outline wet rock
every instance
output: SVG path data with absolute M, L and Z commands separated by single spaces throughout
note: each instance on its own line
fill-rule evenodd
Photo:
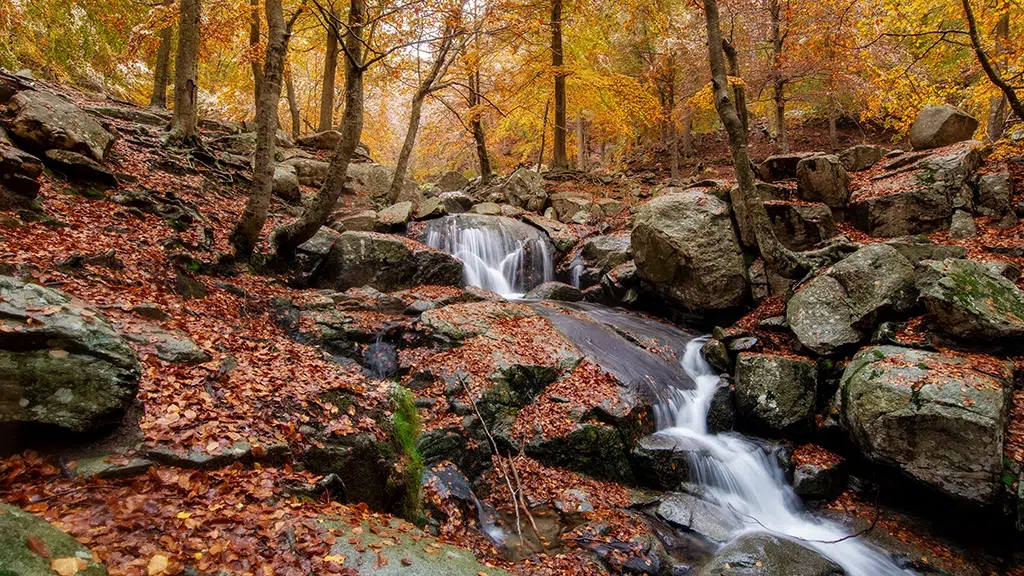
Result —
M 411 220 L 413 207 L 412 202 L 406 201 L 394 204 L 378 212 L 377 217 L 377 222 L 381 225 L 389 228 L 406 224 Z
M 813 204 L 786 202 L 765 202 L 764 206 L 772 223 L 773 228 L 780 241 L 789 249 L 797 251 L 804 251 L 812 248 L 816 245 L 838 234 L 833 218 L 832 211 L 827 205 L 819 203 Z M 753 239 L 753 233 L 751 229 L 748 237 Z
M 716 504 L 685 493 L 664 494 L 656 508 L 657 516 L 672 525 L 695 532 L 714 542 L 724 543 L 729 540 L 731 536 L 743 526 L 741 519 L 732 511 Z
M 806 501 L 830 501 L 836 498 L 846 489 L 847 477 L 845 463 L 839 456 L 830 461 L 822 463 L 803 463 L 795 466 L 792 485 L 795 493 Z
M 847 217 L 859 229 L 875 237 L 890 237 L 929 233 L 945 230 L 955 209 L 970 210 L 974 195 L 967 183 L 981 161 L 976 142 L 965 142 L 937 151 L 911 167 L 894 171 L 880 176 L 859 190 L 851 197 Z
M 783 154 L 770 156 L 763 161 L 758 167 L 758 174 L 761 180 L 768 182 L 776 182 L 782 180 L 797 178 L 797 168 L 800 161 L 809 154 Z
M 994 503 L 1001 493 L 1002 453 L 1012 387 L 1008 380 L 1012 370 L 1008 364 L 1003 367 L 1004 377 L 980 371 L 968 359 L 895 346 L 874 346 L 858 352 L 846 367 L 833 406 L 837 408 L 843 428 L 865 457 L 877 463 L 895 467 L 910 476 L 950 496 L 981 504 Z
M 884 244 L 873 244 L 864 247 L 836 264 L 798 290 L 787 304 L 787 321 L 802 345 L 821 355 L 829 355 L 860 342 L 870 336 L 877 319 L 890 312 L 898 313 L 909 309 L 914 300 L 914 267 L 894 248 Z
M 580 290 L 569 285 L 559 282 L 545 282 L 526 293 L 523 299 L 532 300 L 554 300 L 572 302 L 577 302 L 583 300 L 583 295 Z
M 297 203 L 301 200 L 300 183 L 295 168 L 292 166 L 280 164 L 276 166 L 274 170 L 272 189 L 272 193 L 283 200 L 290 203 Z
M 500 191 L 507 202 L 512 205 L 520 207 L 528 211 L 539 213 L 545 208 L 548 202 L 548 194 L 544 187 L 544 180 L 538 172 L 524 168 L 518 168 L 500 187 Z
M 93 553 L 72 537 L 43 520 L 16 507 L 0 503 L 0 569 L 7 574 L 22 576 L 48 576 L 56 573 L 51 567 L 51 562 L 56 559 L 64 559 L 70 562 L 76 562 L 76 574 L 83 576 L 106 576 L 107 570 L 94 559 Z M 46 549 L 48 556 L 40 553 L 39 548 Z M 37 540 L 40 544 L 34 544 Z
M 654 434 L 640 438 L 631 455 L 633 466 L 639 480 L 650 486 L 664 490 L 678 490 L 683 485 L 693 480 L 691 476 L 691 463 L 697 448 L 682 437 L 665 434 Z
M 970 213 L 962 210 L 957 210 L 952 217 L 949 230 L 949 238 L 962 240 L 977 237 L 978 230 L 973 217 Z
M 59 291 L 23 282 L 9 276 L 0 276 L 0 361 L 0 422 L 53 425 L 75 432 L 91 431 L 116 422 L 133 399 L 137 390 L 141 366 L 132 349 L 113 329 L 101 314 Z
M 812 360 L 786 357 L 774 355 L 744 352 L 737 356 L 735 381 L 736 403 L 740 416 L 750 421 L 755 427 L 778 434 L 804 430 L 810 427 L 814 413 L 817 390 L 817 368 Z
M 958 259 L 950 259 L 941 261 L 923 261 L 917 268 L 918 276 L 917 283 L 921 299 L 929 315 L 933 326 L 944 334 L 963 339 L 995 339 L 1024 337 L 1024 293 L 1012 282 L 988 266 L 970 260 Z
M 840 566 L 811 549 L 803 546 L 795 541 L 771 534 L 756 533 L 741 536 L 720 549 L 710 561 L 698 571 L 698 576 L 719 576 L 724 574 L 739 576 L 845 576 L 845 572 Z
M 78 153 L 65 150 L 52 149 L 45 152 L 46 163 L 54 170 L 73 180 L 81 180 L 99 183 L 110 186 L 116 186 L 118 182 L 114 175 L 102 165 L 88 157 Z
M 635 216 L 631 244 L 639 276 L 652 284 L 659 293 L 677 305 L 686 308 L 723 309 L 741 305 L 747 293 L 746 269 L 733 225 L 729 206 L 704 189 L 692 189 L 669 193 L 655 198 L 642 206 Z
M 7 113 L 8 118 L 7 127 L 12 137 L 29 150 L 41 153 L 51 149 L 57 149 L 80 153 L 101 163 L 115 140 L 114 136 L 108 132 L 90 115 L 73 104 L 54 94 L 33 90 L 25 90 L 15 94 L 8 104 Z
M 162 361 L 175 364 L 199 364 L 210 360 L 210 356 L 184 333 L 178 330 L 169 331 L 157 326 L 144 326 L 137 332 L 125 332 L 125 338 L 140 345 L 145 349 L 152 349 L 157 357 Z
M 821 202 L 833 208 L 845 208 L 849 197 L 850 180 L 845 169 L 837 156 L 831 155 L 818 155 L 801 159 L 797 167 L 798 194 L 801 199 L 812 202 Z
M 959 109 L 949 106 L 926 106 L 919 113 L 910 129 L 909 136 L 912 147 L 916 150 L 923 150 L 937 148 L 971 139 L 979 124 L 978 120 Z
M 871 168 L 881 160 L 884 154 L 884 150 L 881 146 L 862 144 L 845 149 L 837 156 L 844 167 L 848 172 L 855 172 L 867 170 Z
M 442 192 L 450 192 L 464 190 L 469 186 L 470 182 L 462 173 L 454 171 L 449 171 L 442 176 L 438 182 L 438 185 Z

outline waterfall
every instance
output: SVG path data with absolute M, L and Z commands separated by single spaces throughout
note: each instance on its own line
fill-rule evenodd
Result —
M 669 398 L 661 403 L 656 412 L 659 434 L 670 435 L 696 448 L 690 455 L 695 482 L 707 489 L 709 496 L 723 506 L 735 510 L 744 519 L 747 526 L 742 532 L 766 531 L 790 538 L 815 550 L 843 567 L 849 576 L 869 576 L 915 574 L 915 572 L 898 567 L 886 553 L 858 538 L 851 538 L 849 532 L 839 525 L 814 517 L 802 509 L 801 502 L 787 483 L 778 462 L 759 447 L 737 434 L 708 434 L 706 419 L 711 400 L 721 382 L 702 356 L 702 348 L 707 339 L 702 337 L 689 343 L 682 361 L 683 370 L 697 383 L 693 390 L 673 390 Z
M 426 231 L 425 244 L 452 254 L 464 263 L 464 284 L 478 287 L 495 292 L 509 298 L 518 298 L 535 286 L 553 279 L 553 251 L 548 242 L 536 233 L 532 237 L 519 233 L 513 233 L 512 226 L 520 226 L 518 232 L 534 230 L 516 221 L 498 217 L 468 217 L 460 215 L 433 221 Z

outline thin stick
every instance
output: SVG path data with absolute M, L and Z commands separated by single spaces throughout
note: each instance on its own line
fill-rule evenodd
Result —
M 542 549 L 546 552 L 546 547 L 531 512 L 526 505 L 521 481 L 510 453 L 508 455 L 509 464 L 512 470 L 514 478 L 518 487 L 519 497 L 519 501 L 532 527 L 534 533 Z

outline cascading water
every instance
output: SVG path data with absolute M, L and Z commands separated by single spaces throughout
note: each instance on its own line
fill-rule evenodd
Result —
M 860 539 L 852 537 L 840 526 L 814 517 L 803 510 L 799 499 L 785 481 L 783 473 L 775 459 L 753 443 L 736 434 L 708 434 L 706 419 L 712 397 L 721 382 L 701 354 L 706 337 L 689 342 L 682 363 L 683 370 L 697 383 L 693 390 L 672 389 L 669 399 L 663 401 L 656 412 L 659 434 L 672 436 L 690 448 L 691 467 L 697 483 L 707 489 L 709 496 L 723 506 L 737 512 L 747 526 L 743 531 L 767 531 L 790 538 L 815 550 L 843 567 L 849 576 L 871 576 L 916 574 L 895 564 L 887 554 Z
M 518 298 L 535 286 L 553 279 L 553 251 L 549 244 L 528 226 L 516 221 L 503 218 L 459 215 L 435 221 L 428 227 L 424 241 L 428 245 L 454 255 L 464 263 L 464 280 L 467 285 L 475 286 L 498 293 L 508 298 Z M 534 237 L 512 231 L 513 226 L 519 231 L 530 230 Z

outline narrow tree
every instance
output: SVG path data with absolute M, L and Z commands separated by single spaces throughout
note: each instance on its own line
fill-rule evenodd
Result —
M 749 114 L 746 103 L 745 87 L 742 82 L 739 62 L 738 53 L 731 41 L 727 39 L 723 39 L 721 43 L 722 49 L 727 60 L 728 64 L 728 75 L 736 79 L 733 85 L 733 90 L 735 101 L 734 106 L 740 119 L 745 134 L 749 132 Z
M 318 131 L 324 131 L 333 129 L 334 93 L 339 52 L 339 45 L 337 16 L 332 3 L 329 11 L 323 11 L 326 24 L 326 49 L 322 79 L 322 88 Z
M 250 0 L 251 13 L 249 43 L 250 49 L 250 64 L 253 77 L 254 87 L 254 106 L 257 110 L 256 114 L 258 117 L 258 111 L 260 100 L 260 95 L 262 76 L 260 61 L 256 58 L 257 48 L 260 42 L 260 31 L 259 0 Z
M 170 24 L 161 29 L 159 34 L 160 42 L 157 54 L 157 58 L 154 69 L 154 80 L 153 91 L 151 96 L 150 105 L 156 108 L 166 108 L 166 97 L 168 81 L 173 28 Z M 169 6 L 173 4 L 173 0 L 166 0 L 164 5 Z
M 545 103 L 542 125 L 540 146 L 539 149 L 537 163 L 537 172 L 540 172 L 543 162 L 546 139 L 546 134 L 550 104 L 550 98 Z
M 1016 88 L 1008 83 L 998 68 L 991 60 L 983 48 L 977 21 L 969 0 L 962 0 L 962 6 L 968 25 L 970 39 L 977 58 L 984 72 L 993 85 L 1000 89 L 1007 102 L 1018 117 L 1024 118 L 1024 106 L 1016 92 Z
M 198 141 L 198 86 L 197 82 L 200 41 L 201 9 L 200 0 L 181 0 L 179 11 L 179 31 L 175 67 L 174 110 L 170 129 L 167 139 L 167 143 L 189 145 Z
M 785 89 L 787 82 L 782 70 L 784 42 L 788 32 L 782 32 L 782 0 L 769 0 L 768 7 L 770 22 L 772 50 L 771 74 L 773 93 L 777 139 L 777 144 L 781 152 L 785 153 L 789 152 L 788 134 L 785 119 L 786 104 L 785 97 Z
M 298 9 L 286 25 L 283 17 L 282 0 L 266 0 L 265 7 L 268 30 L 268 36 L 261 84 L 260 99 L 257 103 L 257 133 L 252 188 L 244 210 L 230 237 L 237 258 L 247 258 L 252 254 L 266 220 L 272 194 L 274 170 L 275 140 L 277 125 L 277 109 L 281 91 L 285 58 L 292 27 L 302 8 Z
M 1010 24 L 1009 11 L 1009 0 L 1004 0 L 1002 8 L 1003 12 L 998 19 L 995 32 L 997 39 L 996 49 L 997 67 L 1001 73 L 1005 72 L 1008 64 L 1006 56 L 1008 49 L 1008 44 Z M 990 142 L 1001 139 L 1004 130 L 1007 98 L 1001 94 L 991 98 L 986 133 Z
M 483 125 L 481 105 L 482 100 L 481 93 L 480 71 L 478 67 L 474 72 L 470 73 L 468 80 L 469 84 L 469 99 L 471 128 L 476 148 L 478 163 L 478 168 L 482 183 L 488 183 L 492 176 L 492 170 L 486 144 L 486 140 Z
M 554 72 L 554 113 L 553 136 L 553 156 L 551 166 L 551 170 L 564 170 L 568 168 L 568 160 L 566 150 L 566 98 L 565 75 L 562 68 L 564 63 L 562 32 L 562 0 L 552 0 L 551 11 L 551 43 L 552 65 Z
M 345 105 L 341 128 L 341 138 L 331 160 L 326 178 L 320 190 L 296 220 L 275 230 L 272 239 L 279 257 L 287 261 L 291 260 L 297 247 L 312 237 L 328 218 L 343 190 L 349 164 L 360 141 L 363 125 L 364 106 L 363 97 L 363 77 L 365 70 L 363 59 L 363 30 L 365 23 L 365 0 L 350 0 L 350 7 L 343 51 L 345 56 L 346 70 Z
M 290 113 L 292 138 L 295 139 L 299 138 L 301 127 L 301 120 L 292 73 L 289 69 L 286 73 L 286 85 L 287 99 Z

